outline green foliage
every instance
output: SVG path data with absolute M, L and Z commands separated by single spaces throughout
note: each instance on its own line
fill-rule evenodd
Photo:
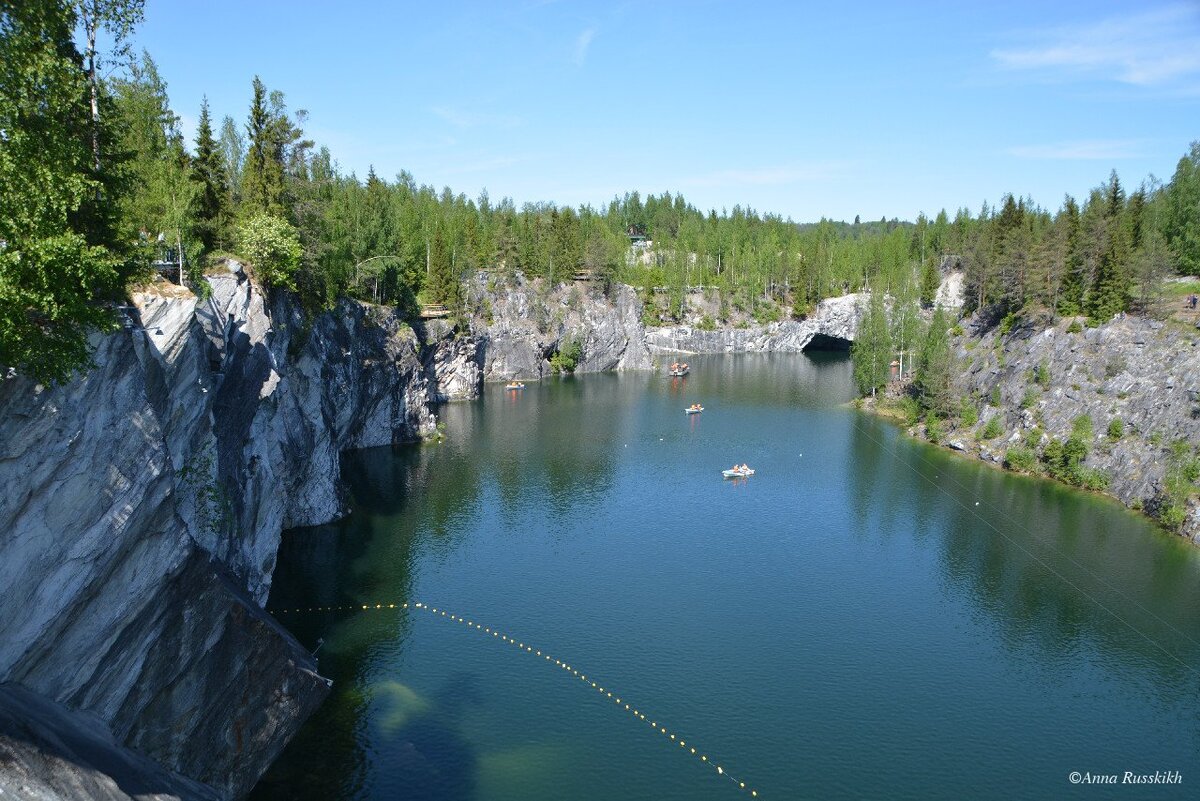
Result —
M 716 323 L 710 314 L 704 314 L 697 325 L 698 330 L 711 331 L 716 330 Z
M 1034 370 L 1034 381 L 1044 390 L 1050 389 L 1051 377 L 1047 361 L 1043 358 Z
M 1017 319 L 1015 314 L 1010 312 L 1001 321 L 999 328 L 999 335 L 1004 336 L 1010 333 Z
M 964 398 L 960 400 L 959 416 L 959 420 L 962 425 L 968 427 L 972 427 L 978 422 L 978 408 L 968 399 Z
M 854 366 L 854 376 L 860 390 L 864 395 L 872 394 L 888 380 L 889 366 L 892 356 L 892 344 L 891 335 L 881 293 L 872 292 L 856 337 L 851 349 Z
M 1089 443 L 1094 439 L 1094 427 L 1092 419 L 1089 415 L 1085 414 L 1076 417 L 1072 422 L 1072 435 L 1078 437 L 1083 441 Z
M 1083 332 L 1083 326 L 1079 320 L 1073 320 L 1070 324 L 1066 330 L 1067 333 L 1072 334 L 1077 334 Z
M 1021 402 L 1020 407 L 1022 409 L 1028 409 L 1037 403 L 1039 395 L 1038 391 L 1031 387 L 1026 389 Z
M 995 415 L 989 419 L 980 433 L 978 437 L 982 440 L 989 440 L 1000 436 L 1003 432 L 1002 422 L 999 415 Z
M 102 199 L 106 186 L 94 170 L 87 85 L 72 40 L 74 17 L 62 4 L 45 0 L 32 0 L 0 8 L 0 237 L 0 365 L 13 366 L 39 380 L 63 380 L 89 361 L 88 332 L 113 325 L 112 311 L 96 300 L 114 295 L 123 279 L 115 236 L 106 223 Z
M 560 342 L 558 350 L 550 360 L 551 367 L 558 372 L 570 373 L 574 371 L 582 357 L 583 345 L 578 339 L 568 338 Z
M 942 421 L 934 414 L 927 415 L 925 423 L 926 427 L 926 438 L 932 443 L 936 444 L 942 441 L 945 435 L 944 427 Z
M 1035 450 L 1039 446 L 1044 435 L 1044 432 L 1038 425 L 1027 431 L 1023 438 L 1023 443 L 1028 449 Z
M 992 407 L 1000 407 L 1002 400 L 1000 385 L 994 385 L 989 396 L 989 402 Z
M 1114 441 L 1120 440 L 1124 434 L 1124 426 L 1123 421 L 1119 418 L 1113 418 L 1110 422 L 1107 428 L 1107 436 Z
M 196 153 L 192 163 L 191 180 L 195 183 L 194 230 L 206 253 L 223 244 L 229 220 L 229 188 L 224 163 L 212 131 L 208 102 L 206 97 L 202 103 L 196 138 Z
M 1200 275 L 1200 141 L 1193 141 L 1188 152 L 1180 159 L 1173 177 L 1165 192 L 1166 211 L 1163 227 L 1169 249 L 1177 255 L 1180 275 Z
M 249 262 L 258 280 L 268 287 L 295 288 L 293 277 L 299 266 L 302 250 L 295 228 L 285 220 L 269 214 L 259 213 L 244 220 L 238 227 L 238 243 L 240 252 Z
M 914 383 L 919 401 L 924 409 L 939 415 L 953 414 L 956 405 L 952 382 L 955 368 L 955 360 L 950 348 L 947 319 L 943 309 L 939 307 L 935 311 L 929 327 L 919 349 Z
M 1038 460 L 1036 452 L 1026 446 L 1015 446 L 1008 449 L 1005 455 L 1004 466 L 1008 469 L 1016 472 L 1029 473 L 1038 473 Z
M 940 273 L 932 260 L 927 260 L 922 267 L 920 282 L 920 301 L 927 308 L 932 307 L 935 301 L 941 278 Z

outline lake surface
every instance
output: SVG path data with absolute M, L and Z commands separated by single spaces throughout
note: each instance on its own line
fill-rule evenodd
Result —
M 285 533 L 269 608 L 318 656 L 334 691 L 255 790 L 255 799 L 737 799 L 850 799 L 1193 798 L 1200 771 L 1200 552 L 1107 500 L 954 458 L 844 404 L 853 395 L 850 361 L 840 354 L 803 355 L 694 357 L 692 374 L 682 381 L 646 374 L 604 374 L 535 383 L 516 393 L 488 384 L 481 400 L 442 407 L 446 438 L 441 444 L 363 451 L 344 459 L 353 514 L 336 524 Z M 1182 787 L 1072 786 L 1071 773 L 1182 772 Z M 296 612 L 287 609 L 381 603 L 408 609 Z M 758 472 L 747 480 L 722 480 L 721 470 L 744 460 Z M 455 619 L 459 615 L 518 640 L 520 647 Z M 571 666 L 566 670 L 525 648 L 534 647 Z M 702 415 L 683 414 L 693 401 L 706 406 Z

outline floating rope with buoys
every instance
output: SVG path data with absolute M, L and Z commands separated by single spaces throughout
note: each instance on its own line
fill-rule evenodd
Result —
M 411 609 L 426 611 L 437 617 L 462 624 L 471 629 L 517 648 L 520 652 L 540 658 L 597 691 L 606 701 L 610 700 L 622 711 L 630 713 L 637 721 L 648 723 L 651 729 L 667 738 L 685 753 L 696 758 L 708 769 L 714 769 L 717 775 L 729 779 L 740 790 L 747 791 L 751 797 L 758 797 L 757 791 L 747 787 L 746 783 L 731 774 L 715 760 L 661 723 L 625 698 L 579 671 L 577 667 L 557 658 L 546 652 L 497 630 L 456 614 L 418 602 L 411 603 L 368 604 L 288 608 L 273 611 L 277 614 L 296 613 Z

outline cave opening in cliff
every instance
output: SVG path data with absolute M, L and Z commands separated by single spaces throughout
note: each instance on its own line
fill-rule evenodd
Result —
M 803 352 L 818 351 L 849 352 L 851 346 L 851 341 L 843 338 L 817 333 L 803 348 Z

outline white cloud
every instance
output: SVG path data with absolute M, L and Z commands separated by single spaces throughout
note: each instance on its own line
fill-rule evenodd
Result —
M 432 113 L 455 127 L 464 129 L 478 127 L 505 128 L 519 127 L 523 122 L 521 117 L 514 115 L 489 113 L 445 106 L 438 106 L 431 109 Z
M 1142 149 L 1140 140 L 1114 140 L 1092 139 L 1033 145 L 1015 146 L 1007 149 L 1007 154 L 1024 159 L 1059 160 L 1113 160 L 1135 158 L 1142 156 Z
M 1122 17 L 1113 17 L 1095 23 L 1049 29 L 1028 34 L 1026 42 L 1016 47 L 995 49 L 989 54 L 1002 67 L 1010 70 L 1083 77 L 1096 77 L 1139 86 L 1160 86 L 1192 80 L 1200 73 L 1200 6 L 1188 4 L 1168 6 Z
M 573 60 L 576 65 L 582 66 L 586 59 L 589 47 L 597 32 L 596 27 L 590 27 L 581 32 L 575 40 L 573 55 Z

